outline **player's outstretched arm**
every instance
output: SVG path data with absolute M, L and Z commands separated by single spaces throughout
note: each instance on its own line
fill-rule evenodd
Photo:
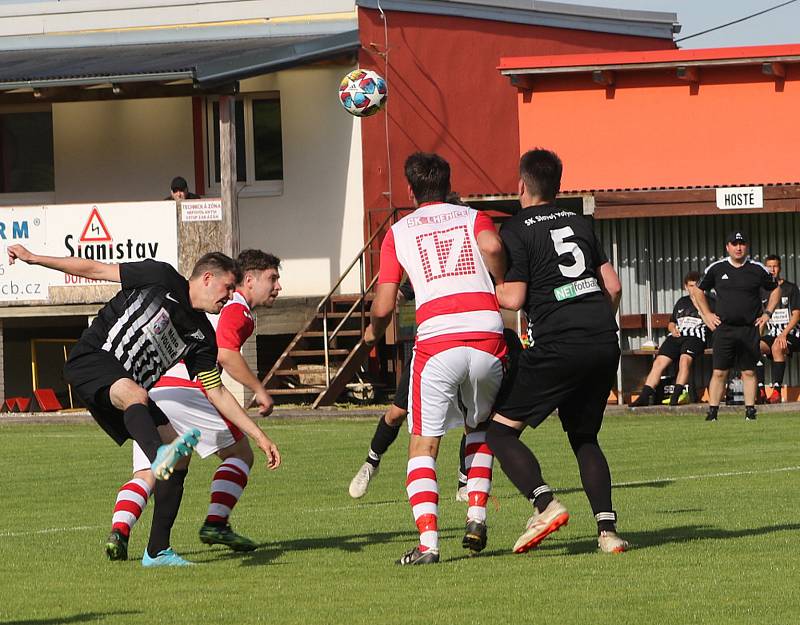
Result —
M 232 423 L 253 440 L 266 456 L 268 468 L 272 470 L 277 469 L 281 463 L 281 458 L 278 448 L 253 420 L 249 416 L 228 390 L 223 386 L 217 386 L 206 390 L 208 399 L 221 415 Z
M 259 407 L 259 413 L 263 416 L 268 416 L 272 411 L 274 406 L 274 402 L 271 396 L 263 386 L 257 377 L 252 371 L 242 355 L 239 351 L 223 348 L 219 348 L 218 353 L 218 362 L 229 375 L 235 380 L 251 390 L 254 394 L 254 398 Z
M 9 265 L 14 264 L 17 259 L 31 265 L 38 265 L 70 274 L 96 280 L 121 282 L 119 264 L 109 264 L 77 257 L 54 257 L 34 254 L 22 245 L 16 244 L 8 247 Z

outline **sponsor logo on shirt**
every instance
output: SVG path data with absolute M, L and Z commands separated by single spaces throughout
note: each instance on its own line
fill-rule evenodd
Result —
M 145 327 L 145 332 L 158 353 L 160 359 L 165 366 L 170 366 L 179 360 L 186 348 L 186 345 L 175 328 L 167 311 L 163 307 Z
M 592 277 L 563 285 L 554 289 L 554 294 L 557 301 L 561 301 L 574 298 L 586 293 L 599 292 L 600 288 L 596 278 Z
M 454 219 L 466 216 L 468 212 L 465 210 L 455 210 L 448 213 L 428 216 L 410 216 L 406 218 L 407 227 L 412 228 L 420 226 L 433 224 L 433 225 L 445 223 Z
M 721 278 L 722 279 L 729 279 L 728 275 L 727 274 L 723 274 Z
M 200 341 L 204 340 L 205 336 L 202 331 L 199 329 L 189 335 L 191 337 Z

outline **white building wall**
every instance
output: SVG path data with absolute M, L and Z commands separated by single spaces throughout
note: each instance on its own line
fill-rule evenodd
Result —
M 360 120 L 347 114 L 337 102 L 338 86 L 342 76 L 353 68 L 340 67 L 293 70 L 249 80 L 242 84 L 242 92 L 280 90 L 283 140 L 284 175 L 283 195 L 273 197 L 244 197 L 244 191 L 239 199 L 241 247 L 258 247 L 271 251 L 282 259 L 283 295 L 325 295 L 363 246 L 363 194 Z M 354 271 L 341 288 L 341 292 L 356 292 L 358 288 L 358 272 Z
M 192 106 L 190 98 L 161 99 L 53 104 L 55 203 L 100 202 L 127 200 L 162 199 L 169 194 L 169 186 L 173 176 L 182 175 L 194 189 L 194 172 Z
M 241 248 L 256 247 L 270 251 L 283 259 L 283 296 L 320 296 L 326 294 L 363 247 L 363 198 L 360 120 L 347 114 L 337 102 L 339 79 L 352 68 L 348 66 L 290 70 L 245 81 L 241 92 L 280 91 L 281 103 L 284 170 L 283 193 L 277 196 L 253 195 L 253 189 L 242 189 L 239 198 Z M 168 194 L 171 178 L 181 174 L 195 188 L 191 98 L 53 104 L 56 203 L 65 203 L 160 199 Z M 358 292 L 358 269 L 342 285 L 341 292 Z M 219 189 L 211 186 L 206 196 L 218 195 Z

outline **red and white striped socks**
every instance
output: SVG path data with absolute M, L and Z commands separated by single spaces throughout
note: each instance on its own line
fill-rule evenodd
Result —
M 135 478 L 126 483 L 119 489 L 112 517 L 112 530 L 116 530 L 128 538 L 133 527 L 139 519 L 146 505 L 151 492 L 149 485 L 143 479 Z
M 420 534 L 420 551 L 434 550 L 438 551 L 438 502 L 439 498 L 435 458 L 427 456 L 420 456 L 409 459 L 407 467 L 407 492 L 415 521 Z
M 494 456 L 486 443 L 486 432 L 470 432 L 466 436 L 465 459 L 465 465 L 467 469 L 467 488 L 469 504 L 467 515 L 467 520 L 486 521 L 486 507 L 492 484 L 492 469 Z
M 233 508 L 241 496 L 244 489 L 247 484 L 250 468 L 243 460 L 236 458 L 228 458 L 219 466 L 214 475 L 211 486 L 211 501 L 206 519 L 206 523 L 226 524 Z

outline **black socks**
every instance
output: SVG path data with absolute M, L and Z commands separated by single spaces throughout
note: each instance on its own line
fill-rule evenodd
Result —
M 178 513 L 183 494 L 185 480 L 188 470 L 175 470 L 169 480 L 163 481 L 157 481 L 153 492 L 154 502 L 152 526 L 147 551 L 151 558 L 156 558 L 161 551 L 169 548 L 171 530 Z
M 377 426 L 370 445 L 370 450 L 366 459 L 366 462 L 377 468 L 379 466 L 381 457 L 396 439 L 399 433 L 401 425 L 391 426 L 387 424 L 384 417 L 381 417 Z

